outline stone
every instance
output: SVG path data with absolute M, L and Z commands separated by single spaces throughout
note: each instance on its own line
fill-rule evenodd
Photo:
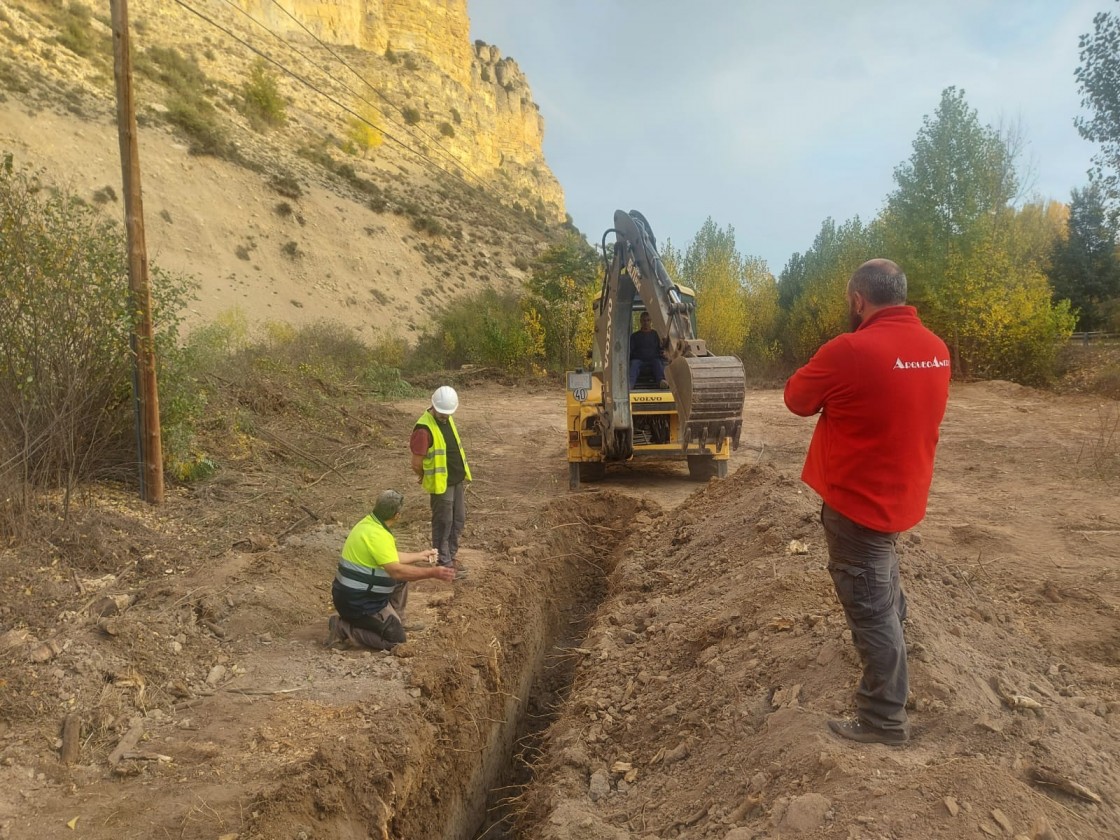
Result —
M 591 776 L 589 784 L 589 796 L 593 802 L 597 802 L 609 796 L 611 790 L 608 772 L 601 769 L 594 772 Z
M 780 825 L 783 830 L 801 833 L 815 832 L 822 824 L 831 806 L 830 800 L 818 793 L 808 793 L 799 796 L 790 801 Z
M 1014 830 L 1013 825 L 1010 820 L 1000 809 L 997 808 L 990 811 L 990 816 L 1005 833 L 1012 834 Z
M 950 796 L 946 796 L 943 801 L 946 809 L 952 817 L 956 817 L 960 812 L 960 808 L 954 797 Z

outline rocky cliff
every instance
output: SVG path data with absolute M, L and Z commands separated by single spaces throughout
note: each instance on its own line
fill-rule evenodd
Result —
M 503 57 L 498 47 L 478 41 L 471 44 L 467 0 L 283 0 L 236 0 L 248 16 L 284 38 L 298 43 L 316 39 L 332 46 L 354 48 L 362 52 L 364 71 L 376 76 L 375 84 L 421 110 L 424 119 L 415 133 L 422 137 L 438 131 L 440 144 L 473 174 L 522 196 L 520 202 L 531 206 L 541 202 L 550 218 L 564 219 L 563 191 L 545 163 L 542 148 L 544 123 L 525 77 L 513 58 Z
M 250 319 L 302 324 L 327 319 L 368 331 L 414 335 L 457 296 L 519 287 L 534 256 L 562 233 L 563 193 L 541 155 L 542 120 L 521 70 L 494 47 L 471 40 L 464 0 L 182 0 L 129 0 L 149 254 L 160 267 L 194 276 L 200 291 L 186 318 L 199 325 L 238 310 Z M 70 0 L 0 0 L 0 151 L 120 220 L 120 168 L 116 131 L 111 30 L 105 4 Z M 262 70 L 271 82 L 281 119 L 261 127 L 246 108 L 249 84 Z

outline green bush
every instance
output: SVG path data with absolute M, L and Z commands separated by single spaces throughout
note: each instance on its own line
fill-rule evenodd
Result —
M 541 338 L 532 314 L 526 310 L 522 296 L 515 292 L 499 292 L 490 288 L 477 293 L 452 300 L 438 317 L 431 330 L 422 335 L 409 367 L 418 371 L 440 368 L 458 368 L 465 364 L 477 364 L 497 367 L 510 371 L 529 371 L 541 352 Z
M 417 215 L 412 218 L 411 223 L 414 230 L 434 236 L 443 235 L 446 231 L 444 225 L 437 219 L 424 215 Z
M 92 26 L 92 16 L 89 8 L 77 2 L 72 2 L 59 10 L 56 15 L 60 31 L 56 39 L 58 43 L 83 58 L 89 58 L 99 53 L 107 56 L 111 51 L 111 43 L 105 38 L 98 38 Z
M 243 83 L 241 92 L 240 109 L 255 130 L 261 131 L 282 125 L 286 122 L 286 105 L 280 93 L 277 78 L 262 58 L 258 58 L 250 68 L 248 79 Z
M 114 474 L 132 478 L 136 456 L 131 393 L 132 369 L 130 339 L 134 306 L 130 302 L 125 236 L 118 223 L 106 219 L 71 194 L 46 188 L 32 175 L 14 168 L 10 154 L 0 163 L 0 279 L 5 291 L 0 297 L 0 455 L 0 486 L 9 511 L 30 509 L 32 499 L 44 488 L 63 488 L 67 500 L 79 482 L 96 475 Z M 176 363 L 179 316 L 188 296 L 188 281 L 153 268 L 151 287 L 160 376 Z
M 193 57 L 183 56 L 175 48 L 156 45 L 137 55 L 135 63 L 137 72 L 161 84 L 170 90 L 188 98 L 196 98 L 205 96 L 209 87 L 209 81 L 204 72 Z
M 189 150 L 191 154 L 228 158 L 236 158 L 236 149 L 228 138 L 226 131 L 212 103 L 202 98 L 191 98 L 173 94 L 167 104 L 168 110 L 166 116 L 169 122 L 182 130 L 190 140 Z
M 451 124 L 447 122 L 441 122 L 439 125 L 440 134 L 445 137 L 451 138 L 455 136 L 455 130 Z
M 401 113 L 407 125 L 415 125 L 419 123 L 421 119 L 421 114 L 419 110 L 411 106 L 406 106 Z

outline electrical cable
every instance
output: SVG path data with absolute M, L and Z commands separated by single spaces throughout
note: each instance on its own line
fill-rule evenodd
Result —
M 391 101 L 375 86 L 365 78 L 349 63 L 328 44 L 324 42 L 316 35 L 302 22 L 276 0 L 270 0 L 280 10 L 360 80 L 364 84 L 372 90 L 380 99 L 400 113 L 403 118 L 407 119 L 402 108 Z M 431 135 L 419 126 L 414 126 L 415 130 L 432 141 L 435 146 L 439 149 L 456 164 L 481 181 L 480 176 L 445 150 L 439 140 Z
M 357 119 L 378 131 L 387 139 L 429 164 L 432 168 L 445 175 L 455 178 L 469 188 L 475 188 L 459 174 L 445 169 L 421 151 L 415 149 L 372 123 L 367 119 L 301 75 L 260 50 L 227 28 L 182 0 L 173 0 L 175 3 L 221 31 L 263 59 L 267 61 Z

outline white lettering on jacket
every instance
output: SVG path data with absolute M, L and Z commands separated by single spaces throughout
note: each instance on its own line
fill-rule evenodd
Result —
M 894 369 L 900 369 L 904 370 L 949 367 L 951 362 L 947 359 L 939 360 L 935 355 L 931 360 L 903 361 L 900 357 L 896 358 Z

